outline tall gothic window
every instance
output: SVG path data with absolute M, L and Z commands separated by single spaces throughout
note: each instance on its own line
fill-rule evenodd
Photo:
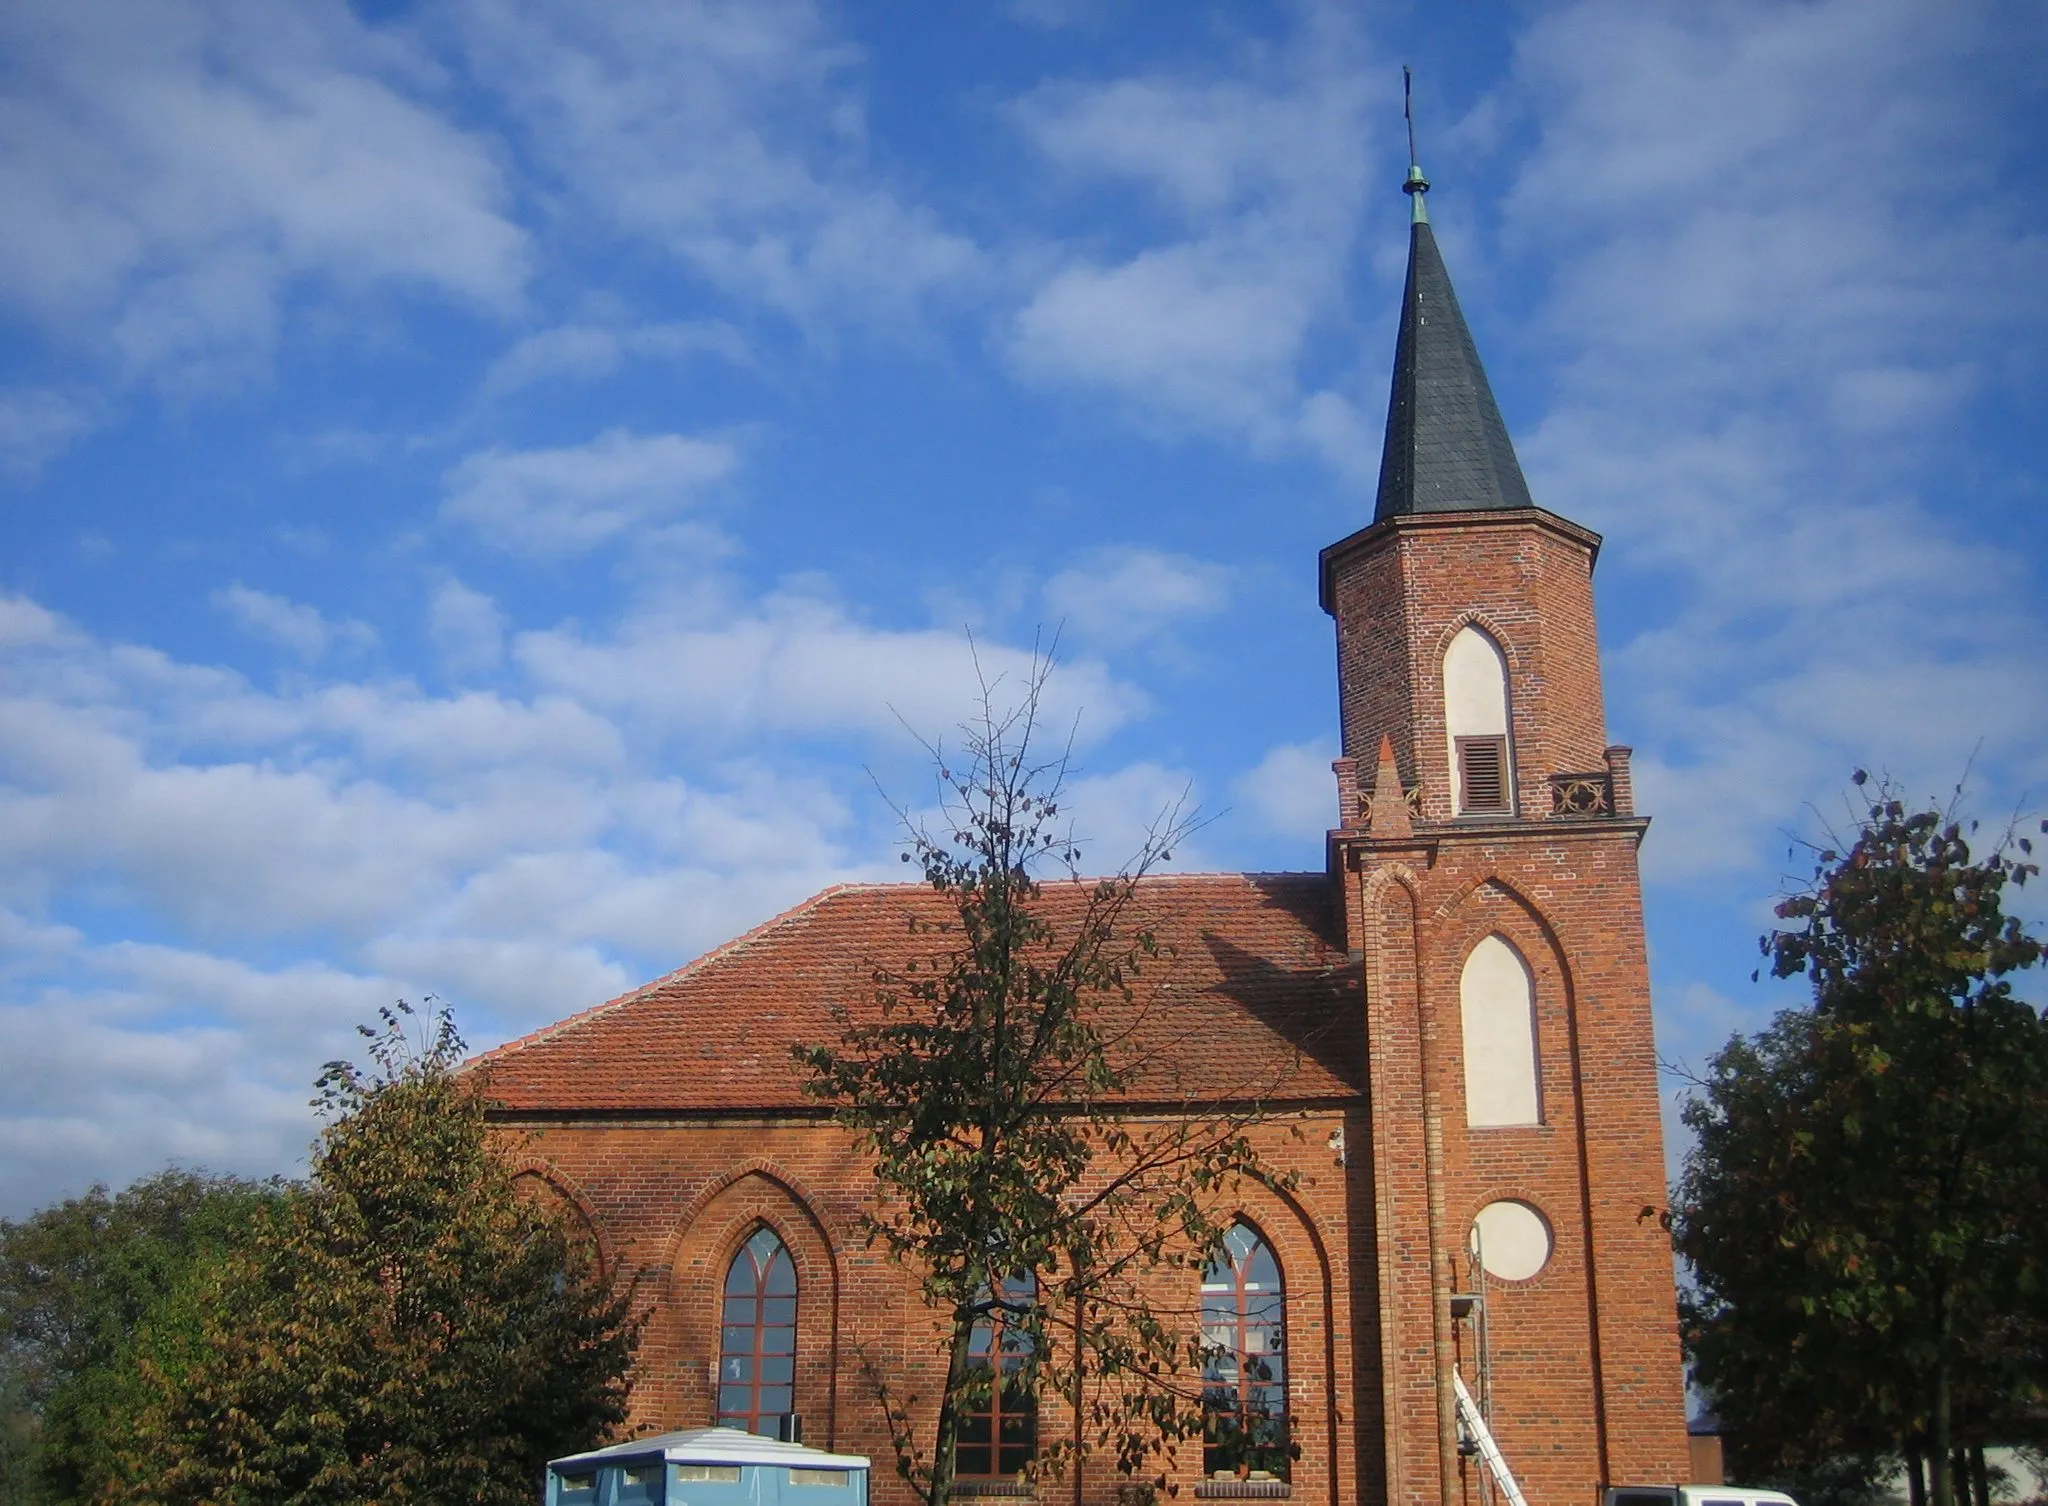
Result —
M 1468 1124 L 1475 1127 L 1534 1125 L 1543 1122 L 1533 978 L 1524 957 L 1510 942 L 1496 934 L 1481 939 L 1465 961 L 1460 980 L 1462 1038 Z
M 1223 1248 L 1205 1271 L 1202 1286 L 1205 1432 L 1204 1471 L 1211 1476 L 1261 1472 L 1286 1480 L 1291 1456 L 1285 1363 L 1285 1292 L 1280 1268 L 1267 1243 L 1249 1224 L 1239 1221 L 1226 1232 Z
M 716 1419 L 718 1425 L 775 1437 L 787 1436 L 792 1413 L 798 1286 L 793 1262 L 781 1239 L 765 1225 L 753 1234 L 732 1261 L 724 1289 L 722 1337 Z
M 1458 815 L 1509 814 L 1513 808 L 1513 783 L 1506 661 L 1497 642 L 1477 627 L 1466 626 L 1453 638 L 1444 659 L 1444 683 L 1454 809 Z
M 988 1392 L 959 1421 L 955 1453 L 956 1474 L 970 1478 L 1008 1478 L 1020 1474 L 1035 1457 L 1037 1449 L 1037 1399 L 1029 1369 L 1032 1352 L 1032 1339 L 1009 1309 L 998 1307 L 977 1321 L 970 1336 L 969 1367 L 990 1372 Z M 1005 1280 L 1002 1300 L 1013 1308 L 1036 1303 L 1036 1278 L 1026 1273 Z

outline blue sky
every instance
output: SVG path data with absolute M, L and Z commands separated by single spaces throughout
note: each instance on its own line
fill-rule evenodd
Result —
M 1315 605 L 1315 552 L 1369 519 L 1405 242 L 1399 64 L 1413 62 L 1433 219 L 1538 501 L 1607 535 L 1598 578 L 1612 737 L 1635 746 L 1662 1047 L 1691 1060 L 1786 997 L 1748 979 L 1789 846 L 1867 765 L 1935 795 L 1969 769 L 1974 806 L 1997 817 L 2048 792 L 2043 600 L 2048 304 L 2048 15 L 2022 0 L 1476 4 L 676 3 L 15 0 L 0 12 L 0 1111 L 0 1214 L 179 1160 L 232 1170 L 291 1169 L 311 1135 L 310 1080 L 381 1002 L 438 993 L 481 1046 L 651 978 L 833 881 L 902 874 L 883 788 L 924 797 L 913 728 L 945 732 L 972 691 L 966 631 L 999 671 L 1060 624 L 1059 708 L 1080 714 L 1079 819 L 1112 867 L 1150 811 L 1188 785 L 1212 820 L 1178 868 L 1319 867 L 1336 727 L 1331 627 Z

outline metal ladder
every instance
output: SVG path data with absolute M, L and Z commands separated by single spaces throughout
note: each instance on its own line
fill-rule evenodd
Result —
M 1457 1414 L 1459 1422 L 1476 1446 L 1482 1462 L 1510 1506 L 1529 1506 L 1486 1422 L 1459 1372 L 1453 1367 Z

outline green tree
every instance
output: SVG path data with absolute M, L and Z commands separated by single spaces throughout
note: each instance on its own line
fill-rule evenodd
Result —
M 1973 829 L 1942 810 L 1914 810 L 1880 788 L 1850 841 L 1817 849 L 1812 884 L 1777 905 L 1782 922 L 1762 943 L 1776 977 L 1808 976 L 1814 1004 L 1784 1013 L 1754 1039 L 1733 1039 L 1713 1060 L 1704 1090 L 1684 1110 L 1696 1138 L 1674 1200 L 1674 1235 L 1697 1280 L 1682 1313 L 1695 1372 L 1732 1436 L 1743 1469 L 1780 1474 L 1887 1455 L 1925 1459 L 1935 1506 L 1951 1506 L 1957 1453 L 1992 1443 L 2037 1441 L 2048 1391 L 2048 1305 L 2048 1020 L 2013 992 L 2012 976 L 2040 961 L 2044 947 L 2007 908 L 2009 893 L 2036 873 L 2028 839 L 2011 837 L 1973 855 Z
M 957 767 L 932 747 L 941 780 L 941 834 L 907 818 L 910 861 L 945 902 L 943 920 L 910 922 L 930 952 L 908 966 L 875 971 L 872 1016 L 858 1023 L 842 1012 L 843 1040 L 796 1050 L 811 1095 L 830 1104 L 875 1162 L 877 1209 L 864 1219 L 867 1238 L 919 1273 L 921 1297 L 943 1320 L 945 1373 L 936 1398 L 908 1396 L 869 1366 L 894 1435 L 899 1473 L 925 1501 L 942 1506 L 952 1487 L 961 1422 L 1000 1385 L 1015 1399 L 1057 1395 L 1084 1418 L 1080 1432 L 1041 1447 L 1029 1471 L 1058 1470 L 1076 1457 L 1104 1449 L 1127 1474 L 1202 1428 L 1200 1336 L 1189 1300 L 1158 1301 L 1160 1290 L 1190 1291 L 1223 1238 L 1217 1199 L 1243 1177 L 1271 1180 L 1246 1133 L 1260 1115 L 1255 1100 L 1136 1123 L 1119 1106 L 1139 1085 L 1133 980 L 1171 960 L 1142 919 L 1141 878 L 1187 829 L 1177 812 L 1161 818 L 1133 862 L 1111 879 L 1081 879 L 1080 852 L 1060 806 L 1068 757 L 1040 757 L 1032 748 L 1047 662 L 1040 661 L 1014 709 L 1000 710 L 989 684 Z M 1008 1372 L 973 1353 L 977 1327 L 998 1318 L 1006 1334 Z
M 156 1386 L 122 1438 L 129 1499 L 162 1503 L 531 1502 L 547 1457 L 592 1445 L 625 1416 L 626 1372 L 635 1341 L 629 1291 L 612 1285 L 561 1218 L 520 1198 L 486 1121 L 487 1082 L 458 1069 L 464 1048 L 446 1012 L 435 1011 L 425 1042 L 412 1042 L 403 1004 L 371 1036 L 372 1070 L 330 1063 L 315 1101 L 328 1118 L 308 1180 L 199 1293 L 190 1331 L 160 1333 L 145 1366 Z
M 137 1182 L 115 1195 L 102 1185 L 17 1221 L 0 1221 L 0 1353 L 4 1353 L 4 1434 L 0 1434 L 0 1502 L 86 1501 L 110 1478 L 115 1462 L 106 1442 L 114 1418 L 132 1403 L 141 1379 L 138 1361 L 141 1336 L 163 1321 L 195 1270 L 247 1238 L 259 1213 L 284 1197 L 283 1185 L 174 1168 Z
M 0 1506 L 31 1506 L 37 1499 L 32 1473 L 37 1418 L 28 1400 L 21 1363 L 13 1353 L 0 1347 Z

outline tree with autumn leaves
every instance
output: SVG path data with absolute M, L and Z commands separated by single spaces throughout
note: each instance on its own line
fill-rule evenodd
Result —
M 830 1106 L 872 1161 L 877 1197 L 862 1232 L 911 1271 L 938 1321 L 940 1376 L 930 1395 L 912 1395 L 870 1355 L 864 1367 L 890 1424 L 899 1472 L 924 1502 L 945 1506 L 965 1425 L 1001 1387 L 1012 1416 L 1056 1397 L 1078 1425 L 1036 1442 L 1020 1473 L 1057 1472 L 1090 1454 L 1105 1454 L 1126 1478 L 1156 1476 L 1159 1455 L 1204 1434 L 1203 1346 L 1197 1312 L 1185 1296 L 1223 1245 L 1231 1190 L 1247 1180 L 1286 1185 L 1263 1165 L 1248 1133 L 1262 1116 L 1251 1085 L 1240 1085 L 1236 1103 L 1135 1120 L 1121 1109 L 1144 1075 L 1133 1041 L 1136 979 L 1173 961 L 1145 921 L 1140 881 L 1187 831 L 1175 812 L 1161 818 L 1133 861 L 1111 878 L 1084 879 L 1064 802 L 1067 755 L 1039 753 L 1037 719 L 1047 663 L 1041 660 L 1009 708 L 990 685 L 956 762 L 935 752 L 942 791 L 935 827 L 910 819 L 906 857 L 944 902 L 939 919 L 909 922 L 925 948 L 916 962 L 876 972 L 870 1013 L 844 1017 L 842 1039 L 797 1048 L 810 1095 Z
M 1743 1478 L 1875 1473 L 1886 1459 L 1905 1459 L 1916 1501 L 1949 1506 L 1960 1497 L 1988 1506 L 1982 1446 L 2048 1443 L 2048 1019 L 2013 990 L 2016 977 L 2042 960 L 2044 946 L 2008 908 L 2014 893 L 2037 873 L 2030 840 L 2011 832 L 1985 846 L 1953 811 L 1915 809 L 1880 787 L 1848 840 L 1817 847 L 1812 882 L 1777 905 L 1781 925 L 1762 940 L 1774 976 L 1809 978 L 1814 1002 L 1723 1048 L 1683 1115 L 1695 1138 L 1672 1206 L 1676 1244 L 1695 1277 L 1682 1312 L 1695 1377 L 1713 1403 Z
M 371 1501 L 527 1505 L 537 1496 L 546 1459 L 598 1443 L 625 1416 L 626 1376 L 635 1341 L 629 1291 L 606 1280 L 587 1245 L 552 1211 L 521 1198 L 486 1122 L 487 1082 L 459 1069 L 464 1047 L 445 1011 L 432 1014 L 423 1041 L 413 1039 L 410 1010 L 400 1005 L 371 1036 L 372 1068 L 330 1063 L 315 1100 L 328 1119 L 307 1181 L 257 1222 L 249 1238 L 205 1272 L 189 1298 L 189 1321 L 149 1339 L 141 1365 L 148 1389 L 121 1429 L 121 1470 L 103 1498 L 176 1506 Z

